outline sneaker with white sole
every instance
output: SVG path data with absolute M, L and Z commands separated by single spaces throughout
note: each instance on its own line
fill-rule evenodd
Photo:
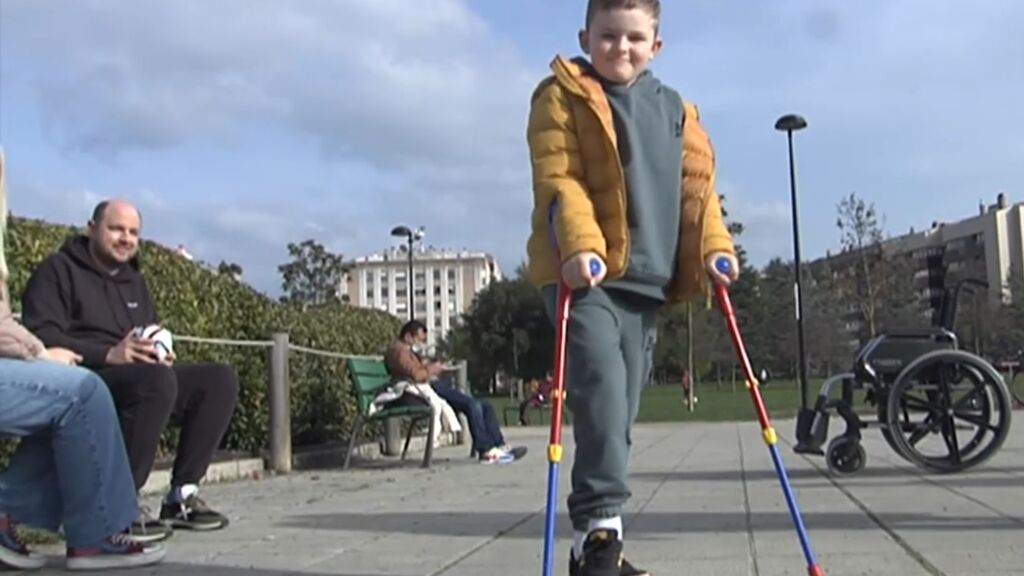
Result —
M 577 559 L 573 550 L 570 550 L 569 567 L 569 576 L 651 576 L 650 572 L 632 565 L 623 555 L 623 543 L 618 537 L 618 531 L 612 530 L 599 529 L 589 533 L 584 544 L 582 557 Z
M 525 456 L 528 450 L 525 446 L 521 446 L 508 449 L 500 448 L 493 448 L 480 457 L 481 464 L 507 464 L 518 460 Z
M 68 547 L 67 551 L 66 568 L 70 571 L 93 571 L 141 567 L 148 566 L 161 562 L 166 554 L 165 548 L 159 544 L 141 544 L 135 541 L 127 534 L 121 533 L 109 537 L 100 546 L 93 548 L 78 548 Z
M 149 508 L 144 506 L 140 506 L 139 511 L 139 516 L 125 532 L 127 536 L 137 543 L 146 544 L 161 541 L 170 537 L 173 533 L 173 529 L 164 522 L 153 518 Z
M 0 516 L 0 567 L 11 568 L 18 570 L 41 570 L 45 565 L 47 559 L 43 556 L 32 552 L 18 534 L 16 525 L 5 516 Z
M 173 503 L 165 501 L 162 505 L 160 519 L 169 524 L 176 529 L 186 529 L 198 531 L 210 531 L 224 528 L 230 524 L 227 517 L 213 510 L 197 495 L 192 494 L 183 501 Z

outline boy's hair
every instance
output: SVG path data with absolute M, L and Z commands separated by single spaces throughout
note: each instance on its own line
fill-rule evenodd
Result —
M 660 0 L 588 0 L 586 15 L 586 28 L 589 29 L 592 23 L 595 14 L 599 11 L 617 9 L 630 9 L 639 8 L 648 12 L 655 21 L 656 30 L 660 21 L 661 13 L 661 4 Z

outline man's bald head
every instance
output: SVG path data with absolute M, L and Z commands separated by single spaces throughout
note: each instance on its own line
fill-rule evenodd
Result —
M 114 210 L 119 212 L 128 211 L 133 211 L 140 224 L 142 219 L 140 211 L 132 204 L 128 201 L 120 199 L 103 200 L 95 206 L 91 220 L 94 224 L 102 221 L 105 216 L 108 209 Z
M 136 207 L 126 200 L 113 199 L 101 202 L 94 209 L 93 216 L 88 225 L 89 247 L 94 259 L 107 270 L 115 270 L 130 261 L 137 253 L 141 228 L 141 215 Z

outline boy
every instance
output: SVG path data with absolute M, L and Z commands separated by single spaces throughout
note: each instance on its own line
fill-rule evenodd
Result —
M 637 414 L 642 386 L 650 379 L 656 333 L 655 314 L 662 305 L 709 293 L 707 278 L 728 285 L 738 268 L 714 184 L 714 154 L 695 107 L 657 80 L 646 67 L 663 46 L 658 31 L 661 3 L 657 0 L 588 0 L 585 28 L 579 32 L 580 47 L 591 58 L 564 59 L 557 56 L 551 66 L 554 74 L 540 83 L 533 96 L 528 130 L 535 202 L 528 248 L 530 281 L 543 288 L 552 318 L 559 275 L 574 292 L 567 347 L 567 405 L 574 415 L 575 455 L 568 506 L 575 533 L 569 568 L 570 576 L 645 576 L 648 572 L 633 566 L 623 558 L 621 508 L 630 496 L 626 483 L 632 424 Z M 720 256 L 730 260 L 732 274 L 720 274 L 712 264 Z M 596 258 L 602 265 L 596 275 L 591 274 L 589 263 Z M 549 208 L 557 202 L 554 219 L 549 225 Z

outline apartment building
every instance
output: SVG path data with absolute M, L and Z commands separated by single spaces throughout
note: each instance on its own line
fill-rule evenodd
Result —
M 413 285 L 412 299 L 413 317 L 425 323 L 428 328 L 428 342 L 433 345 L 457 323 L 459 316 L 467 310 L 477 293 L 492 283 L 502 279 L 502 272 L 496 260 L 490 255 L 480 252 L 458 251 L 419 246 L 412 251 Z M 351 305 L 385 310 L 404 320 L 410 317 L 409 270 L 408 253 L 405 246 L 349 261 L 349 270 L 343 279 L 342 293 L 347 295 Z
M 888 260 L 907 259 L 923 312 L 938 310 L 944 291 L 962 278 L 971 277 L 986 281 L 992 289 L 988 291 L 990 303 L 994 305 L 1012 296 L 1007 289 L 1015 274 L 1017 281 L 1024 281 L 1024 202 L 1010 205 L 1005 194 L 999 193 L 995 203 L 988 205 L 980 204 L 976 215 L 951 223 L 934 222 L 927 230 L 915 231 L 885 240 L 882 244 L 882 250 Z M 813 270 L 827 264 L 834 274 L 841 276 L 851 273 L 858 259 L 856 253 L 845 252 L 829 255 L 811 264 Z M 848 323 L 847 328 L 856 328 Z

